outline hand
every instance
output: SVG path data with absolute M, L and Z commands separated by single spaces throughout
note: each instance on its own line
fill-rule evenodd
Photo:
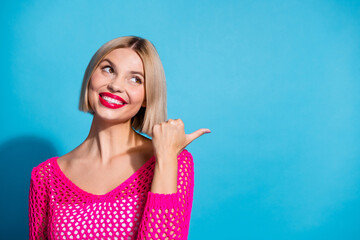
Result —
M 182 152 L 184 148 L 194 140 L 199 137 L 205 133 L 210 133 L 211 131 L 205 128 L 200 129 L 190 134 L 185 134 L 183 121 L 180 119 L 169 119 L 168 121 L 157 124 L 153 126 L 152 142 L 154 147 L 156 156 L 170 156 L 176 154 L 176 156 Z

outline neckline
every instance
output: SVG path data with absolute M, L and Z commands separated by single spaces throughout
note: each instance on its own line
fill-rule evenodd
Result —
M 147 161 L 137 170 L 129 177 L 119 185 L 115 187 L 115 188 L 104 194 L 95 194 L 88 192 L 84 190 L 78 186 L 67 177 L 61 169 L 57 161 L 58 157 L 60 156 L 56 156 L 52 158 L 54 167 L 55 167 L 55 172 L 59 174 L 61 178 L 65 180 L 72 188 L 79 192 L 83 195 L 86 195 L 90 197 L 101 198 L 107 196 L 116 192 L 137 176 L 149 165 L 155 160 L 155 155 L 154 155 Z

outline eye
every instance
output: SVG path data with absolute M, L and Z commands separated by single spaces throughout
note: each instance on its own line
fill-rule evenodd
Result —
M 135 79 L 134 83 L 135 82 L 136 82 L 140 84 L 142 83 L 142 79 L 136 76 L 134 76 L 130 79 Z
M 102 70 L 108 73 L 113 73 L 114 72 L 112 67 L 108 65 L 107 65 L 103 67 L 102 66 Z

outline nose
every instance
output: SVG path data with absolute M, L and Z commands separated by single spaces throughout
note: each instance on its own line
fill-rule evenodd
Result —
M 123 92 L 125 88 L 125 81 L 119 76 L 117 77 L 112 79 L 109 83 L 107 87 L 109 87 L 107 88 L 113 92 Z

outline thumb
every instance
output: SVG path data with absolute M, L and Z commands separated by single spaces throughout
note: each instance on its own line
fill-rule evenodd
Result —
M 197 130 L 195 132 L 188 134 L 186 134 L 186 143 L 185 147 L 189 144 L 194 140 L 202 135 L 206 133 L 210 133 L 211 131 L 208 129 L 205 128 Z

